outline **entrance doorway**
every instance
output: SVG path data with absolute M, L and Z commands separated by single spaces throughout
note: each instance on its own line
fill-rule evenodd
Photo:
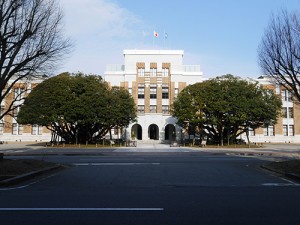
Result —
M 131 137 L 133 138 L 137 138 L 137 140 L 142 140 L 142 129 L 141 125 L 138 124 L 134 124 L 131 129 Z
M 176 130 L 174 125 L 172 124 L 168 124 L 165 128 L 165 140 L 174 141 L 176 138 Z
M 159 129 L 157 125 L 155 124 L 151 124 L 148 129 L 148 137 L 153 140 L 159 140 Z

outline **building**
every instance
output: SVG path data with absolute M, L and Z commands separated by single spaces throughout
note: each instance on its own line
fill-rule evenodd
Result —
M 272 90 L 281 97 L 282 101 L 282 117 L 278 118 L 277 123 L 254 130 L 249 131 L 249 138 L 251 142 L 260 143 L 300 143 L 300 106 L 297 100 L 293 98 L 292 94 L 290 91 L 279 85 L 275 85 L 269 77 L 265 76 L 262 76 L 257 79 L 253 80 L 265 88 Z M 244 133 L 241 137 L 246 140 L 246 136 Z
M 5 142 L 30 142 L 51 141 L 51 131 L 44 127 L 36 125 L 23 125 L 17 123 L 17 118 L 20 107 L 26 97 L 34 87 L 40 83 L 48 77 L 44 76 L 36 76 L 34 77 L 29 77 L 25 81 L 24 79 L 19 81 L 14 84 L 11 90 L 1 103 L 1 112 L 6 111 L 11 104 L 13 109 L 10 115 L 4 116 L 0 122 L 0 141 Z M 10 80 L 8 85 L 12 84 L 17 77 L 13 77 Z
M 184 65 L 183 62 L 184 51 L 180 50 L 124 50 L 124 65 L 108 65 L 103 78 L 112 86 L 120 86 L 126 88 L 132 95 L 136 103 L 138 112 L 138 118 L 136 123 L 130 124 L 125 135 L 127 139 L 132 138 L 145 141 L 150 140 L 158 140 L 162 142 L 168 142 L 175 139 L 180 140 L 182 137 L 182 128 L 176 125 L 176 119 L 171 116 L 169 112 L 170 107 L 174 99 L 187 85 L 203 81 L 203 74 L 200 69 L 200 65 Z M 270 125 L 254 130 L 250 130 L 249 137 L 251 142 L 260 143 L 300 143 L 300 105 L 293 98 L 291 92 L 278 85 L 274 85 L 267 76 L 262 76 L 257 79 L 252 79 L 252 81 L 257 82 L 267 88 L 273 90 L 276 94 L 281 95 L 283 104 L 282 115 L 278 120 L 276 124 Z M 242 134 L 241 138 L 246 140 L 246 134 Z
M 171 116 L 169 112 L 171 104 L 180 91 L 184 89 L 187 85 L 202 81 L 202 73 L 199 65 L 183 65 L 184 50 L 124 50 L 124 65 L 108 65 L 103 78 L 112 86 L 118 86 L 126 88 L 132 95 L 137 106 L 138 116 L 137 122 L 129 125 L 126 129 L 126 138 L 135 138 L 142 141 L 155 140 L 163 142 L 169 142 L 176 139 L 180 141 L 182 132 L 181 127 L 176 125 L 176 119 Z
M 129 125 L 121 134 L 117 128 L 113 133 L 115 138 L 121 138 L 122 134 L 127 139 L 135 139 L 146 142 L 152 140 L 159 142 L 169 142 L 174 140 L 178 141 L 182 139 L 183 132 L 182 128 L 176 125 L 177 119 L 171 116 L 169 111 L 175 97 L 188 85 L 203 81 L 204 79 L 199 65 L 183 65 L 184 50 L 124 50 L 124 64 L 120 65 L 108 65 L 103 78 L 112 86 L 118 86 L 126 88 L 132 95 L 136 103 L 138 114 L 137 122 Z M 300 143 L 300 106 L 298 102 L 293 99 L 291 92 L 278 85 L 274 85 L 267 76 L 262 76 L 257 79 L 252 79 L 252 81 L 257 82 L 265 87 L 274 91 L 277 95 L 281 95 L 283 104 L 282 115 L 278 120 L 276 124 L 272 124 L 255 130 L 250 130 L 249 137 L 251 142 L 260 143 Z M 22 125 L 17 123 L 17 117 L 20 107 L 15 107 L 11 114 L 4 117 L 0 122 L 0 141 L 9 142 L 22 142 L 26 141 L 35 142 L 46 142 L 51 140 L 51 132 L 47 128 L 36 125 Z M 1 103 L 1 112 L 7 109 L 14 99 L 18 99 L 13 105 L 20 105 L 33 88 L 48 77 L 43 76 L 36 76 L 28 79 L 19 81 L 15 84 L 10 92 Z M 241 138 L 246 140 L 246 134 L 242 134 Z M 14 81 L 13 77 L 10 81 L 10 84 Z

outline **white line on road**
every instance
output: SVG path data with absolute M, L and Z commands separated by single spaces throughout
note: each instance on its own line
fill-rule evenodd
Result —
M 163 208 L 0 208 L 0 211 L 162 211 L 165 209 Z
M 272 186 L 281 187 L 294 186 L 298 186 L 300 185 L 293 183 L 295 184 L 291 183 L 264 183 L 260 185 L 265 186 Z
M 73 165 L 78 166 L 116 166 L 114 165 L 120 166 L 124 166 L 141 165 L 160 165 L 160 163 L 73 163 Z
M 0 188 L 0 191 L 7 191 L 21 189 L 26 188 L 30 186 L 40 182 L 46 179 L 56 176 L 56 174 L 51 174 L 53 175 L 50 175 L 44 178 L 42 178 L 36 181 L 29 183 L 25 185 L 15 187 L 9 188 Z
M 286 178 L 281 177 L 281 179 L 295 186 L 300 186 L 300 184 L 292 181 Z

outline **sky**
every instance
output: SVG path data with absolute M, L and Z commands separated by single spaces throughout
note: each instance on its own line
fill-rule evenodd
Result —
M 282 8 L 291 11 L 300 10 L 300 0 L 251 0 L 246 1 L 228 0 L 155 0 L 149 1 L 139 0 L 58 0 L 64 12 L 64 34 L 70 38 L 74 45 L 73 51 L 56 72 L 57 74 L 63 72 L 82 72 L 86 74 L 92 74 L 103 75 L 107 64 L 124 64 L 123 49 L 161 49 L 184 50 L 184 56 L 183 60 L 185 65 L 200 65 L 204 77 L 210 78 L 230 73 L 236 76 L 256 78 L 262 74 L 257 61 L 257 49 L 272 14 L 278 14 Z M 154 31 L 160 35 L 154 38 Z

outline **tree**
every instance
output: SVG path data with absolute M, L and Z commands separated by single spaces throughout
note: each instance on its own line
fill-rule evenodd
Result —
M 293 93 L 297 100 L 300 101 L 300 95 L 299 91 L 300 83 L 300 78 L 299 74 L 300 70 L 300 25 L 299 14 L 295 12 L 290 13 L 283 9 L 282 12 L 276 16 L 273 15 L 262 39 L 258 49 L 258 61 L 263 73 L 271 77 L 275 83 L 281 85 Z
M 63 37 L 62 22 L 63 15 L 55 0 L 1 0 L 0 3 L 0 101 L 1 103 L 17 83 L 23 83 L 21 90 L 25 93 L 19 93 L 5 109 L 0 116 L 1 119 L 22 103 L 24 99 L 19 97 L 24 95 L 28 88 L 27 81 L 37 74 L 44 74 L 50 72 L 65 55 L 70 52 L 72 46 L 69 40 Z
M 45 126 L 56 134 L 64 139 L 68 143 L 87 143 L 101 138 L 110 131 L 113 127 L 117 126 L 121 127 L 126 126 L 136 118 L 135 102 L 127 90 L 115 87 L 111 88 L 98 76 L 78 74 L 73 76 L 68 73 L 64 73 L 46 80 L 33 89 L 26 99 L 18 115 L 18 123 L 25 124 L 36 124 Z
M 281 99 L 275 95 L 273 91 L 264 89 L 256 83 L 252 83 L 230 75 L 226 75 L 191 85 L 184 89 L 175 100 L 172 109 L 172 115 L 178 119 L 178 124 L 182 126 L 188 123 L 191 128 L 198 134 L 207 136 L 215 142 L 223 145 L 225 139 L 230 142 L 235 141 L 237 137 L 243 133 L 248 132 L 249 128 L 255 129 L 266 124 L 275 123 L 281 111 Z

